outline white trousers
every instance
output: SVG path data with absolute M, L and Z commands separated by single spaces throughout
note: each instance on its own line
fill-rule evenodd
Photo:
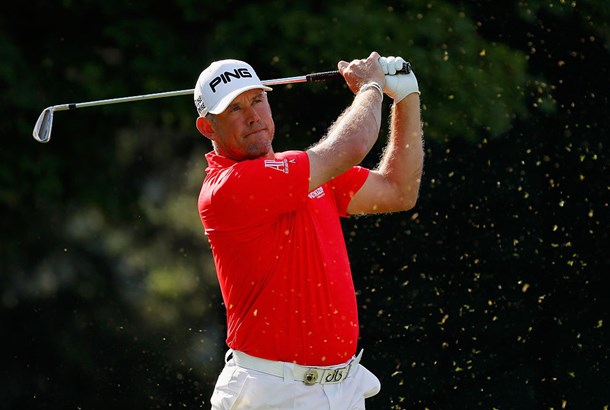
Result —
M 346 379 L 338 383 L 334 383 L 306 385 L 303 381 L 294 380 L 292 371 L 293 363 L 282 363 L 285 369 L 285 377 L 278 376 L 238 366 L 232 357 L 226 363 L 217 381 L 211 400 L 211 405 L 213 410 L 333 410 L 365 410 L 365 399 L 376 395 L 380 390 L 380 382 L 376 376 L 360 364 L 352 367 Z

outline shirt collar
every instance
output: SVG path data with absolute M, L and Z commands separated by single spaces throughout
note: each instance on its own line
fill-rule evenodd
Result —
M 230 167 L 237 162 L 233 160 L 219 155 L 214 151 L 211 151 L 205 155 L 206 160 L 209 168 L 223 168 Z

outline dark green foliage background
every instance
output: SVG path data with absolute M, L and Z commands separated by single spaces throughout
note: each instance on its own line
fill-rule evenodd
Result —
M 224 354 L 224 312 L 207 243 L 197 215 L 196 200 L 210 146 L 194 129 L 195 109 L 189 96 L 56 113 L 52 141 L 44 146 L 31 139 L 33 125 L 44 106 L 191 88 L 200 70 L 218 58 L 246 59 L 266 79 L 334 69 L 338 60 L 366 57 L 373 49 L 384 55 L 401 55 L 412 63 L 420 84 L 426 143 L 425 173 L 417 206 L 407 213 L 352 218 L 343 222 L 358 293 L 364 363 L 382 379 L 382 393 L 367 402 L 371 409 L 607 409 L 610 405 L 609 326 L 608 177 L 610 7 L 605 0 L 504 2 L 447 0 L 391 2 L 359 0 L 350 2 L 279 1 L 167 2 L 38 1 L 5 3 L 0 18 L 0 138 L 0 207 L 2 234 L 0 238 L 1 409 L 209 408 L 209 398 Z M 276 87 L 270 96 L 277 126 L 276 149 L 303 149 L 316 141 L 353 98 L 341 81 L 333 83 Z M 364 164 L 374 167 L 385 140 L 383 136 Z

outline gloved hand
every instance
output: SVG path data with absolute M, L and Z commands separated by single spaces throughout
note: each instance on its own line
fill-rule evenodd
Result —
M 389 57 L 380 57 L 379 60 L 385 75 L 386 83 L 383 90 L 387 95 L 393 99 L 395 104 L 399 102 L 408 95 L 415 92 L 420 93 L 417 80 L 412 70 L 409 74 L 396 73 L 398 70 L 402 69 L 405 62 L 403 58 L 391 56 Z

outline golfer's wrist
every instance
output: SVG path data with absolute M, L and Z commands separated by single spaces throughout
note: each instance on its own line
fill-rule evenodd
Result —
M 361 86 L 359 90 L 358 89 L 358 94 L 362 94 L 368 90 L 374 89 L 378 91 L 382 99 L 383 99 L 383 88 L 378 82 L 372 81 Z

